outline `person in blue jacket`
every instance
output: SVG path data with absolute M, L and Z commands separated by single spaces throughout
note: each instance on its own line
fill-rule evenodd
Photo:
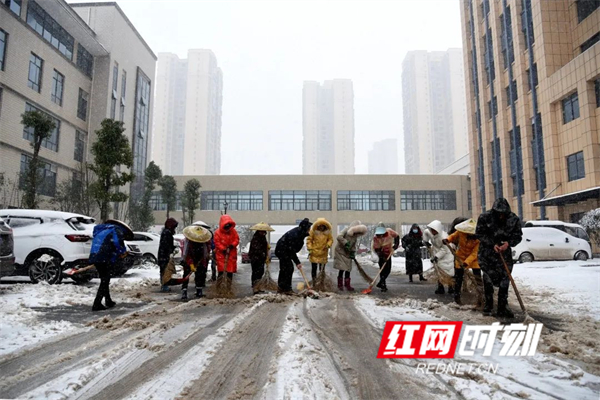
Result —
M 99 311 L 114 307 L 116 304 L 111 298 L 109 290 L 111 266 L 120 258 L 126 257 L 127 253 L 126 247 L 124 241 L 133 239 L 133 231 L 124 223 L 117 220 L 108 220 L 104 223 L 94 227 L 92 244 L 90 253 L 89 262 L 95 265 L 97 271 L 100 278 L 100 284 L 93 304 L 92 311 Z M 101 303 L 104 298 L 106 306 Z

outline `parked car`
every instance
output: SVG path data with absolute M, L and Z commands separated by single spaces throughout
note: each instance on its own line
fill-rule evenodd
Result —
M 14 264 L 15 260 L 14 253 L 14 247 L 13 232 L 11 228 L 0 217 L 0 277 L 9 276 L 13 274 L 15 268 Z
M 94 218 L 72 213 L 44 210 L 9 209 L 0 211 L 0 217 L 13 229 L 14 244 L 15 270 L 14 275 L 28 275 L 33 283 L 44 281 L 52 284 L 61 282 L 64 277 L 70 277 L 77 282 L 86 282 L 96 275 L 96 270 L 73 275 L 63 273 L 72 268 L 79 269 L 87 266 L 95 223 Z M 141 261 L 141 252 L 137 245 L 125 242 L 128 252 L 127 256 L 116 263 L 113 267 L 112 275 L 117 276 L 124 274 L 128 269 Z
M 160 234 L 148 232 L 134 232 L 134 240 L 127 242 L 132 243 L 138 246 L 142 254 L 142 262 L 146 262 L 157 263 L 158 256 L 158 252 L 160 241 Z M 175 258 L 177 258 L 180 251 L 180 244 L 179 240 L 174 239 L 174 243 L 176 250 Z
M 242 264 L 246 264 L 250 263 L 249 251 L 250 243 L 248 243 L 241 251 L 241 262 Z
M 591 248 L 592 244 L 588 234 L 582 226 L 578 224 L 572 223 L 568 223 L 556 220 L 532 220 L 526 222 L 524 226 L 527 227 L 547 227 L 557 229 L 562 231 L 573 236 L 584 240 L 588 242 Z
M 588 242 L 580 238 L 571 235 L 558 229 L 547 227 L 525 227 L 523 230 L 523 238 L 521 242 L 513 248 L 512 255 L 513 259 L 522 262 L 530 262 L 536 260 L 587 260 L 591 254 L 591 248 Z

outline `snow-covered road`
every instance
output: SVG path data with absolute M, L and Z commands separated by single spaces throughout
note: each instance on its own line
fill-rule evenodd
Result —
M 394 271 L 388 282 L 390 292 L 364 296 L 358 292 L 367 285 L 356 275 L 353 279 L 356 293 L 325 294 L 319 299 L 273 295 L 249 296 L 249 265 L 242 265 L 238 275 L 239 297 L 231 300 L 194 300 L 184 303 L 177 300 L 178 293 L 162 294 L 157 291 L 156 269 L 133 270 L 110 285 L 119 306 L 113 311 L 93 314 L 89 310 L 98 283 L 80 286 L 69 284 L 51 286 L 8 282 L 0 285 L 0 352 L 0 398 L 162 399 L 181 398 L 247 399 L 360 398 L 384 399 L 407 398 L 511 398 L 598 399 L 600 392 L 600 346 L 598 312 L 598 280 L 600 268 L 593 260 L 584 263 L 545 263 L 517 264 L 515 275 L 533 316 L 546 324 L 536 356 L 485 359 L 480 356 L 455 359 L 457 363 L 499 362 L 499 373 L 416 375 L 416 360 L 376 358 L 385 321 L 461 320 L 468 324 L 491 324 L 495 319 L 483 316 L 468 305 L 457 307 L 448 296 L 435 296 L 433 281 L 409 285 L 403 271 L 403 259 L 394 259 Z M 511 289 L 511 306 L 518 311 Z M 583 284 L 573 286 L 573 280 Z

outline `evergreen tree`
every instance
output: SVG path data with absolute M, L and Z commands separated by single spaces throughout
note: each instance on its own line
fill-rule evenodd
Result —
M 181 200 L 182 206 L 184 213 L 183 221 L 185 226 L 190 225 L 194 222 L 195 212 L 199 205 L 199 200 L 201 184 L 198 180 L 194 178 L 185 182 L 184 186 Z
M 144 181 L 144 193 L 140 201 L 135 204 L 130 204 L 130 217 L 133 230 L 146 231 L 155 223 L 152 206 L 150 204 L 151 198 L 157 184 L 162 176 L 162 171 L 152 160 L 145 170 Z
M 165 175 L 159 180 L 158 184 L 161 188 L 160 192 L 162 200 L 166 205 L 166 210 L 167 218 L 171 217 L 170 216 L 170 212 L 174 210 L 176 206 L 177 200 L 177 184 L 174 178 L 169 175 Z

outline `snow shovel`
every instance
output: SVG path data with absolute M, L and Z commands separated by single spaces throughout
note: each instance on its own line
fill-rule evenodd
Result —
M 498 253 L 508 276 L 512 285 L 518 300 L 521 308 L 525 316 L 525 321 L 536 321 L 531 318 L 527 312 L 521 297 L 517 288 L 516 284 L 513 279 L 512 275 L 504 258 L 502 254 L 503 253 Z
M 83 272 L 88 271 L 95 268 L 95 266 L 96 265 L 92 264 L 85 267 L 77 269 L 73 268 L 68 269 L 63 272 L 65 274 L 70 276 L 78 274 Z
M 312 290 L 306 277 L 304 273 L 302 268 L 298 268 L 300 271 L 306 285 L 306 289 L 305 291 L 307 295 L 313 298 L 317 298 L 319 297 L 317 293 L 313 290 Z
M 363 294 L 370 294 L 372 291 L 372 289 L 376 281 L 379 277 L 382 271 L 385 267 L 388 261 L 389 261 L 393 254 L 393 250 L 387 258 L 383 265 L 379 270 L 375 278 L 370 284 L 368 288 L 362 291 Z

